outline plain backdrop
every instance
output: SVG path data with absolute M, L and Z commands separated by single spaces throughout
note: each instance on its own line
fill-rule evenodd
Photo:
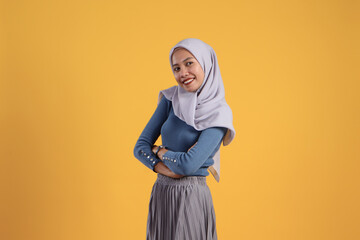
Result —
M 159 91 L 176 84 L 170 68 L 168 55 L 171 47 L 184 38 L 199 38 L 213 47 L 217 55 L 226 91 L 226 99 L 233 112 L 236 137 L 229 146 L 221 147 L 221 179 L 219 184 L 209 175 L 208 183 L 212 193 L 216 213 L 218 235 L 220 240 L 360 240 L 360 132 L 359 9 L 359 1 L 347 0 L 293 0 L 154 1 L 109 1 L 2 0 L 0 8 L 0 240 L 92 240 L 145 239 L 146 224 L 149 198 L 156 175 L 133 156 L 133 148 L 138 137 L 155 110 Z

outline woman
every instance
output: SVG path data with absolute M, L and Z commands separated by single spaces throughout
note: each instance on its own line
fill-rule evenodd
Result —
M 170 63 L 173 73 L 178 85 L 165 90 L 160 91 L 157 108 L 137 141 L 134 150 L 135 157 L 148 167 L 157 173 L 157 179 L 153 187 L 150 199 L 147 228 L 147 240 L 182 240 L 189 239 L 202 240 L 217 239 L 216 222 L 211 193 L 206 182 L 209 170 L 218 182 L 220 175 L 220 157 L 219 150 L 222 141 L 224 146 L 229 144 L 235 136 L 235 131 L 232 124 L 232 112 L 225 100 L 224 88 L 215 52 L 209 45 L 198 39 L 188 38 L 177 43 L 170 51 Z M 162 146 L 153 145 L 161 133 L 162 139 Z

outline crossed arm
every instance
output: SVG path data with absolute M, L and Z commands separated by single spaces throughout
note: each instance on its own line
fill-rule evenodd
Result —
M 154 170 L 154 171 L 169 177 L 174 178 L 180 178 L 184 176 L 184 175 L 177 174 L 172 171 L 162 162 L 159 162 L 155 165 Z M 163 148 L 161 149 L 160 149 L 158 153 L 159 159 L 162 159 L 164 154 L 168 151 L 167 149 Z M 156 145 L 155 144 L 152 148 L 152 152 L 155 154 L 157 150 L 158 146 Z M 197 142 L 196 142 L 188 151 L 195 146 Z
M 190 175 L 197 171 L 211 155 L 220 145 L 222 139 L 225 134 L 226 129 L 224 128 L 216 127 L 203 130 L 196 143 L 185 152 L 179 152 L 169 151 L 165 149 L 161 149 L 158 153 L 158 156 L 154 155 L 158 147 L 153 145 L 160 135 L 162 125 L 166 120 L 168 116 L 171 102 L 167 100 L 163 97 L 153 115 L 142 132 L 134 148 L 134 156 L 146 166 L 155 172 L 174 178 L 180 178 L 186 175 Z

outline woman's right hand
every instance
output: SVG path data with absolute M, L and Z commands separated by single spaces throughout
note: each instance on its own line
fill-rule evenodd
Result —
M 181 178 L 184 176 L 182 175 L 176 174 L 169 169 L 163 162 L 160 162 L 156 164 L 154 168 L 155 172 L 159 173 L 166 176 L 173 178 Z

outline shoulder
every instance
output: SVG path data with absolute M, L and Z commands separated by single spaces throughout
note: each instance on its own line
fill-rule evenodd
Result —
M 170 110 L 172 106 L 172 102 L 169 100 L 164 96 L 162 96 L 160 100 L 158 102 L 158 108 L 165 109 L 166 109 L 167 113 Z
M 164 96 L 162 96 L 160 100 L 160 102 L 163 101 L 169 103 L 171 103 L 171 100 L 168 99 Z
M 162 96 L 159 101 L 159 105 L 162 104 L 162 105 L 171 106 L 172 105 L 172 101 L 168 99 L 164 96 Z

